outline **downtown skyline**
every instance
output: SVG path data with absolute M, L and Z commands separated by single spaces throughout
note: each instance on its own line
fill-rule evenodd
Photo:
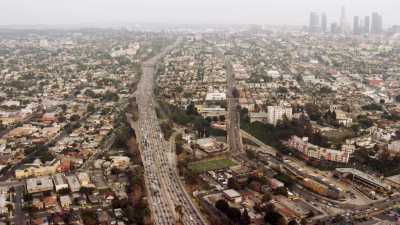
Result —
M 124 23 L 160 23 L 183 24 L 252 24 L 304 26 L 308 24 L 308 16 L 310 11 L 325 12 L 329 20 L 340 18 L 340 6 L 345 5 L 349 21 L 355 15 L 368 15 L 375 11 L 380 13 L 385 19 L 385 28 L 398 24 L 400 18 L 395 9 L 400 7 L 400 2 L 392 0 L 374 1 L 363 1 L 359 0 L 351 1 L 342 0 L 338 1 L 329 0 L 323 2 L 315 0 L 293 1 L 294 0 L 270 1 L 243 1 L 235 0 L 231 1 L 223 0 L 216 2 L 210 0 L 200 1 L 193 1 L 174 0 L 166 2 L 157 0 L 144 1 L 136 1 L 118 0 L 114 1 L 102 0 L 96 1 L 92 0 L 80 1 L 75 0 L 67 1 L 57 1 L 43 0 L 32 2 L 25 0 L 4 0 L 0 4 L 3 11 L 0 17 L 0 25 L 70 25 Z M 148 13 L 150 9 L 153 13 Z

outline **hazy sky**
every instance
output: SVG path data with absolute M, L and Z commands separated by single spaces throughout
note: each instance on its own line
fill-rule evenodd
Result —
M 389 26 L 395 24 L 400 24 L 400 0 L 0 0 L 0 25 L 8 25 L 19 24 L 23 25 L 44 24 L 48 25 L 65 24 L 72 25 L 86 23 L 125 22 L 156 22 L 179 23 L 238 23 L 242 24 L 251 23 L 277 25 L 307 25 L 310 11 L 327 12 L 329 22 L 338 21 L 341 4 L 346 6 L 349 23 L 354 15 L 362 16 L 369 15 L 374 11 L 381 13 L 384 19 L 384 25 Z

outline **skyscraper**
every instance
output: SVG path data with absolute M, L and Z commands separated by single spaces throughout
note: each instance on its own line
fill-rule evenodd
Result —
M 359 16 L 354 16 L 353 21 L 353 33 L 356 34 L 360 34 L 360 23 Z
M 383 29 L 383 20 L 381 15 L 375 12 L 372 15 L 372 16 L 371 33 L 378 34 L 382 33 Z
M 311 12 L 310 15 L 310 19 L 309 30 L 311 33 L 315 33 L 319 31 L 320 27 L 319 20 L 319 15 L 315 12 Z
M 321 16 L 321 26 L 322 32 L 326 33 L 328 31 L 327 28 L 328 24 L 327 26 L 327 16 L 324 12 Z
M 349 31 L 349 26 L 347 20 L 346 10 L 344 6 L 343 5 L 341 9 L 340 26 L 341 32 L 346 33 L 350 32 Z
M 339 26 L 338 23 L 335 22 L 331 24 L 331 33 L 336 34 L 340 33 L 341 31 Z
M 366 16 L 364 20 L 364 33 L 369 33 L 370 31 L 370 17 L 368 16 Z

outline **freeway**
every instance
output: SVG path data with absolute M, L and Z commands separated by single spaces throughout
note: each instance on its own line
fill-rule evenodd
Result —
M 138 125 L 134 125 L 131 119 L 130 124 L 136 131 L 144 169 L 144 174 L 147 191 L 150 210 L 151 210 L 154 224 L 159 225 L 174 225 L 179 221 L 186 225 L 203 225 L 207 224 L 191 200 L 180 180 L 177 170 L 175 157 L 171 157 L 172 149 L 163 137 L 154 106 L 155 106 L 153 93 L 155 68 L 156 63 L 165 55 L 179 44 L 180 40 L 166 48 L 157 55 L 142 64 L 143 74 L 137 88 L 136 95 L 139 113 Z M 182 214 L 178 216 L 175 209 L 180 206 L 182 210 Z
M 25 215 L 22 208 L 22 202 L 24 190 L 24 186 L 23 186 L 20 185 L 15 187 L 15 210 L 14 221 L 16 225 L 24 225 L 26 224 L 26 220 Z
M 241 135 L 240 130 L 240 115 L 239 110 L 240 104 L 239 106 L 238 96 L 235 96 L 234 92 L 236 88 L 235 87 L 235 79 L 231 62 L 229 56 L 225 56 L 225 64 L 227 84 L 227 103 L 228 111 L 227 134 L 227 138 L 230 149 L 232 153 L 237 153 L 239 154 L 243 152 L 243 144 Z
M 218 57 L 224 59 L 224 64 L 226 72 L 227 88 L 226 92 L 227 100 L 228 115 L 227 126 L 227 141 L 230 148 L 231 152 L 235 154 L 239 154 L 244 152 L 242 138 L 240 131 L 240 114 L 238 109 L 240 108 L 238 97 L 234 95 L 234 91 L 236 88 L 235 78 L 233 68 L 231 62 L 230 55 L 224 55 L 224 51 L 220 48 L 213 46 L 214 51 Z

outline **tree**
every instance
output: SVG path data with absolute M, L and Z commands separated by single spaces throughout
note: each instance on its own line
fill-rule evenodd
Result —
M 232 220 L 232 221 L 236 223 L 240 222 L 241 217 L 241 213 L 239 209 L 234 207 L 230 207 L 226 213 L 227 217 Z
M 93 193 L 94 189 L 92 188 L 85 187 L 81 187 L 79 191 L 80 191 L 80 193 L 88 195 L 91 195 Z
M 373 126 L 373 121 L 366 116 L 365 115 L 361 115 L 357 117 L 357 121 L 360 125 L 361 128 L 366 129 L 372 126 Z
M 245 209 L 242 214 L 240 224 L 243 225 L 249 225 L 251 223 L 251 219 L 249 215 L 248 216 L 248 212 L 247 209 Z
M 175 92 L 179 93 L 183 92 L 183 88 L 180 86 L 178 86 L 175 88 Z
M 87 107 L 87 112 L 90 113 L 94 113 L 96 109 L 96 108 L 94 103 L 90 103 Z
M 249 150 L 246 150 L 246 155 L 249 159 L 254 160 L 252 159 L 256 159 L 256 155 L 253 151 Z M 246 138 L 245 140 L 247 140 Z
M 67 109 L 67 105 L 65 104 L 61 104 L 60 107 L 64 113 Z
M 303 225 L 307 225 L 308 223 L 307 219 L 303 218 L 302 220 L 301 218 L 300 224 Z
M 103 95 L 102 100 L 107 101 L 111 101 L 115 102 L 119 100 L 119 98 L 118 94 L 110 91 L 108 91 Z
M 323 87 L 319 89 L 319 93 L 323 95 L 329 94 L 334 92 L 330 87 L 324 86 Z
M 165 121 L 160 124 L 160 127 L 165 139 L 168 140 L 172 134 L 173 132 L 173 126 L 172 122 L 168 120 L 169 121 Z
M 276 212 L 271 212 L 273 213 L 266 214 L 264 218 L 264 221 L 272 225 L 286 225 L 286 221 L 285 219 L 280 213 Z
M 7 128 L 7 126 L 3 124 L 3 122 L 4 121 L 0 120 L 0 131 L 6 130 Z
M 194 122 L 194 127 L 200 137 L 204 136 L 206 135 L 206 131 L 210 126 L 210 122 L 200 117 L 196 117 L 195 121 Z
M 266 203 L 271 201 L 272 199 L 272 195 L 269 193 L 264 193 L 262 200 L 262 202 Z
M 400 102 L 400 95 L 397 95 L 395 98 L 396 101 L 399 102 Z
M 81 213 L 82 221 L 83 219 L 84 224 L 89 225 L 95 225 L 99 224 L 97 222 L 97 217 L 95 211 L 87 210 L 82 210 Z
M 177 155 L 180 155 L 183 151 L 184 149 L 181 143 L 176 143 L 175 146 L 175 150 Z
M 223 199 L 218 200 L 215 204 L 215 207 L 219 210 L 225 214 L 228 210 L 230 207 L 228 203 Z
M 238 89 L 237 88 L 233 88 L 232 93 L 233 98 L 240 98 L 240 93 Z
M 276 211 L 275 207 L 271 204 L 268 204 L 265 208 L 265 212 L 264 221 L 272 225 L 286 225 L 286 222 L 284 218 L 280 213 L 276 212 Z
M 346 221 L 345 217 L 339 214 L 335 216 L 333 220 L 334 223 L 336 223 L 340 224 L 345 222 Z
M 308 103 L 305 105 L 305 109 L 311 120 L 316 121 L 320 120 L 322 114 L 321 113 L 319 109 L 318 105 L 312 103 Z
M 70 119 L 71 121 L 75 122 L 79 120 L 80 118 L 80 116 L 76 114 L 75 114 L 71 116 Z
M 227 183 L 228 188 L 238 190 L 242 189 L 241 185 L 239 183 L 235 178 L 232 177 L 228 179 L 228 185 Z
M 287 94 L 288 92 L 287 88 L 282 86 L 280 86 L 277 91 L 278 93 L 283 94 Z
M 288 197 L 288 191 L 286 187 L 279 187 L 275 189 L 275 194 L 280 195 L 282 195 Z
M 83 93 L 86 95 L 92 98 L 97 98 L 98 97 L 94 92 L 93 90 L 89 89 L 88 89 Z
M 189 115 L 198 116 L 199 114 L 196 107 L 195 108 L 195 104 L 193 102 L 189 102 L 191 103 L 187 106 L 186 110 L 186 114 Z
M 251 123 L 250 122 L 249 112 L 247 108 L 240 108 L 240 118 L 241 122 L 247 123 Z
M 362 106 L 363 111 L 364 110 L 371 111 L 381 111 L 383 110 L 382 105 L 373 103 L 371 104 L 370 104 Z
M 175 207 L 175 211 L 179 216 L 179 220 L 180 222 L 183 216 L 183 210 L 182 205 L 178 205 Z

